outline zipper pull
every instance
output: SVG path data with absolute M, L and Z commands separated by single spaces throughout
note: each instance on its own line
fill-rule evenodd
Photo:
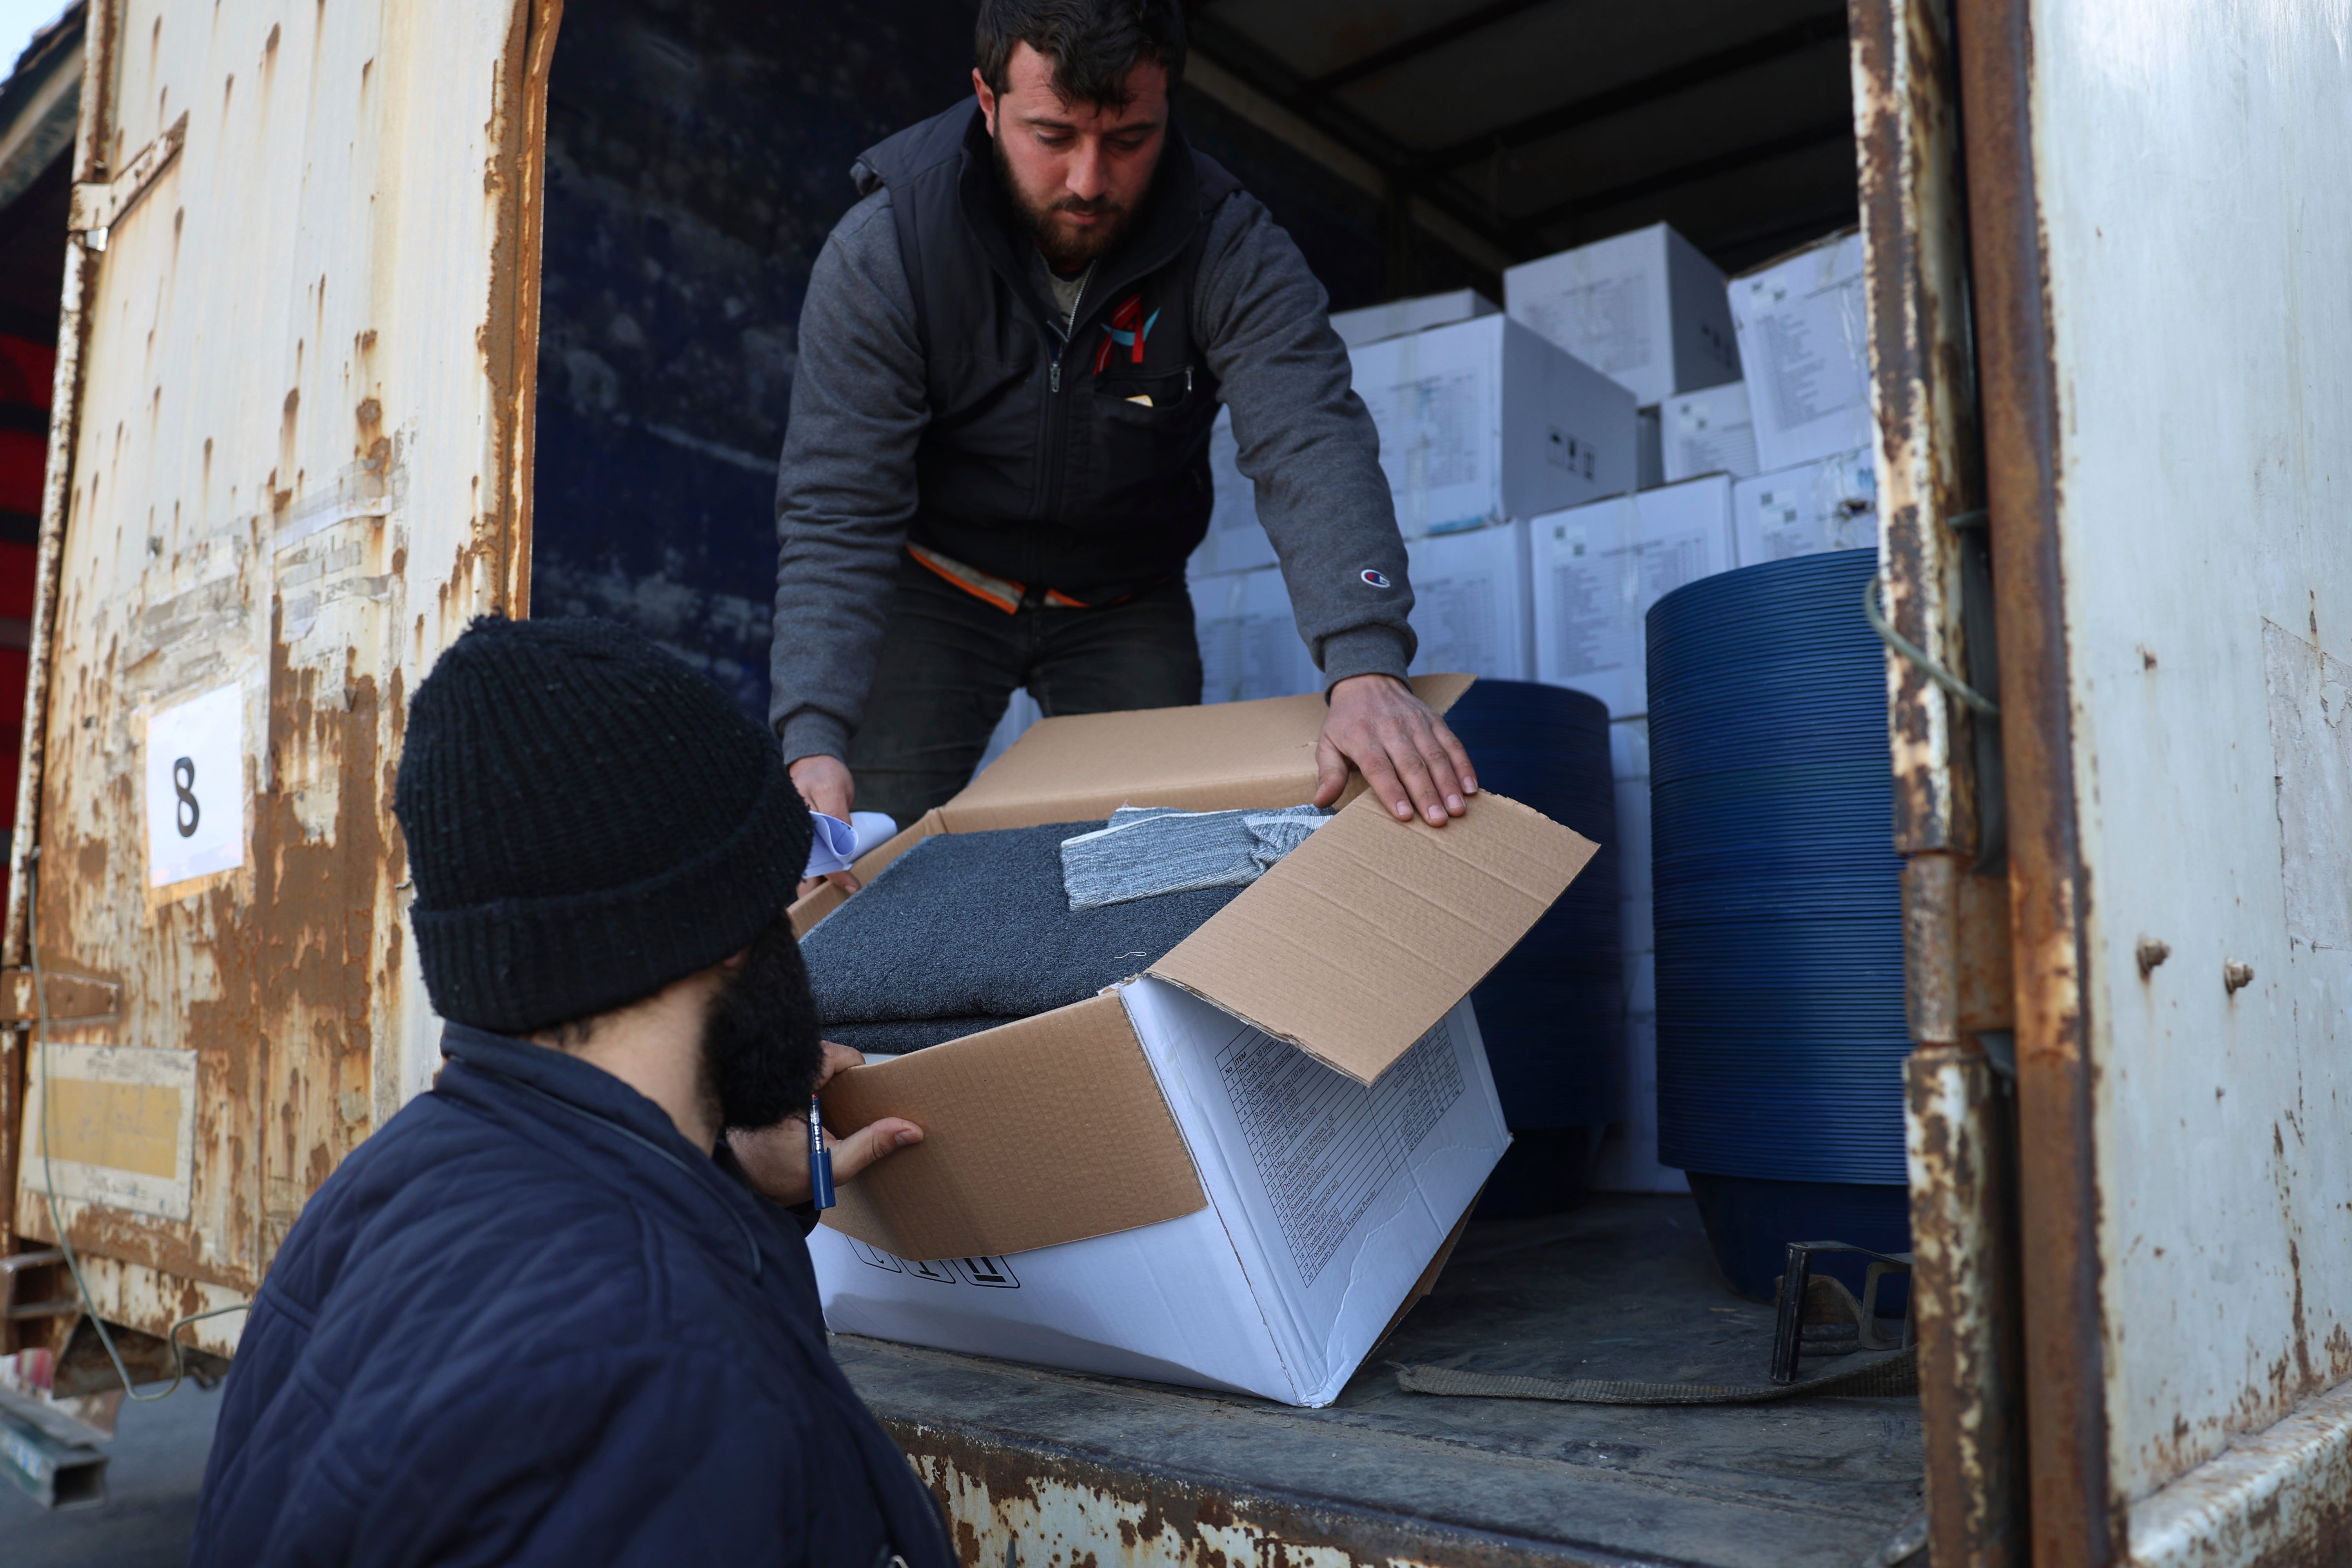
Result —
M 1192 368 L 1189 363 L 1185 366 L 1184 374 L 1185 380 L 1184 384 L 1186 396 L 1190 395 L 1193 388 L 1193 374 Z
M 1058 394 L 1060 384 L 1060 366 L 1062 345 L 1057 340 L 1050 347 L 1049 388 L 1051 392 Z

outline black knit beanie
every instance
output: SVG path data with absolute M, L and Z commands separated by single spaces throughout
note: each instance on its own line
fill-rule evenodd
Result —
M 811 820 L 784 771 L 774 739 L 706 678 L 629 627 L 593 617 L 519 621 L 481 617 L 443 654 L 413 697 L 394 795 L 416 894 L 410 913 L 425 984 L 442 1017 L 504 1034 L 523 1034 L 617 1007 L 742 951 L 790 902 L 810 851 Z

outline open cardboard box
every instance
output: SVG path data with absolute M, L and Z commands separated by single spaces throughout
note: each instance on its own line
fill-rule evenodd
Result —
M 835 1330 L 1069 1368 L 1252 1393 L 1297 1405 L 1328 1405 L 1417 1289 L 1509 1142 L 1467 994 L 1585 866 L 1597 846 L 1515 801 L 1484 793 L 1444 829 L 1396 821 L 1360 791 L 1333 819 L 1148 971 L 1085 1002 L 838 1076 L 824 1094 L 828 1122 L 844 1127 L 898 1114 L 923 1125 L 927 1138 L 849 1184 L 810 1241 L 828 1322 Z M 1210 809 L 1288 806 L 1313 798 L 1323 700 L 1313 697 L 1044 720 L 958 796 L 859 861 L 866 880 L 924 837 L 1106 817 L 1122 803 Z M 1469 687 L 1470 677 L 1434 675 L 1413 683 L 1441 710 Z M 803 932 L 843 900 L 830 886 L 793 906 Z

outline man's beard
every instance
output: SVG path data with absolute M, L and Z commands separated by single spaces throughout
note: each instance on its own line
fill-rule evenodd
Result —
M 1044 205 L 1034 205 L 1015 178 L 1001 140 L 991 137 L 992 154 L 1001 187 L 1035 247 L 1054 268 L 1066 274 L 1111 252 L 1128 237 L 1135 216 L 1134 210 L 1102 197 L 1088 201 L 1065 195 Z M 1075 233 L 1060 228 L 1053 222 L 1053 214 L 1066 211 L 1106 215 L 1108 221 Z
M 703 1095 L 716 1104 L 722 1127 L 762 1130 L 804 1111 L 823 1061 L 820 1034 L 807 973 L 788 916 L 782 915 L 752 942 L 741 965 L 727 977 L 706 1018 L 700 1048 Z

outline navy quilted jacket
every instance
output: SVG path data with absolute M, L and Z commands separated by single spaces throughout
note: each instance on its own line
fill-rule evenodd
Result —
M 241 1337 L 208 1467 L 191 1564 L 800 1564 L 871 1568 L 900 1554 L 914 1568 L 943 1568 L 949 1555 L 935 1503 L 845 1381 L 826 1348 L 807 1248 L 789 1216 L 751 1193 L 678 1133 L 662 1110 L 613 1076 L 554 1051 L 452 1025 L 438 1082 L 355 1151 L 310 1201 L 275 1261 Z

